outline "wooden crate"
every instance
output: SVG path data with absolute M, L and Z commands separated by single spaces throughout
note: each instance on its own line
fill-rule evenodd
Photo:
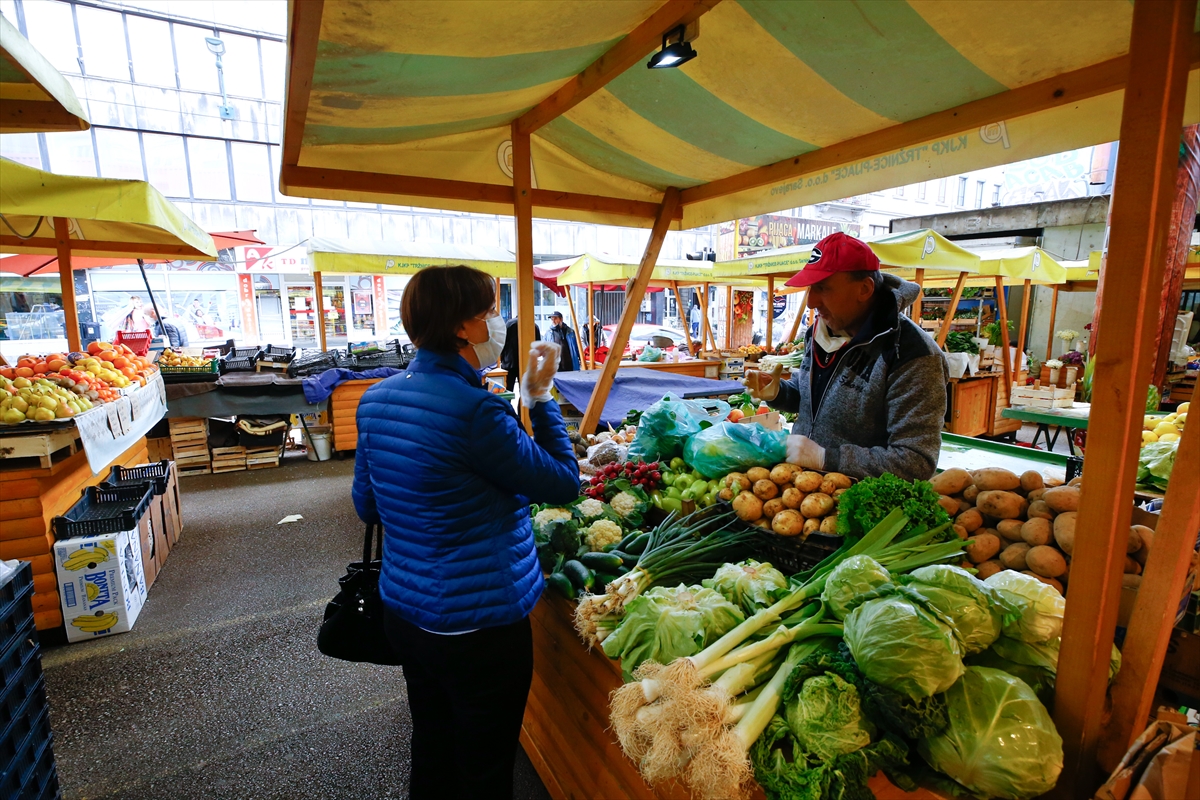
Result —
M 283 447 L 278 446 L 273 447 L 245 449 L 245 461 L 246 469 L 251 470 L 279 467 Z
M 351 451 L 356 449 L 357 443 L 356 417 L 358 404 L 363 394 L 380 379 L 347 381 L 335 388 L 330 400 L 330 414 L 333 431 L 333 450 L 338 451 Z
M 0 438 L 0 469 L 22 469 L 35 468 L 50 469 L 56 460 L 61 461 L 78 452 L 81 447 L 78 430 L 73 426 L 46 431 L 38 431 L 34 425 L 24 425 L 17 429 L 6 430 Z
M 200 466 L 183 467 L 177 463 L 178 473 L 180 477 L 185 477 L 209 474 L 213 473 L 211 467 L 208 463 Z
M 209 464 L 211 460 L 210 452 L 206 445 L 195 446 L 175 447 L 173 453 L 175 462 L 181 467 L 192 467 Z
M 211 467 L 214 474 L 236 471 L 242 471 L 246 469 L 246 448 L 238 446 L 234 447 L 213 448 L 211 452 L 212 456 Z

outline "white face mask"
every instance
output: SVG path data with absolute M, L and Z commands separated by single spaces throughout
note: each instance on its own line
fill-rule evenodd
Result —
M 836 351 L 850 341 L 852 337 L 833 333 L 822 319 L 818 318 L 814 328 L 814 341 L 827 353 L 831 353 Z
M 479 361 L 481 368 L 488 368 L 498 363 L 506 340 L 506 324 L 504 319 L 498 315 L 485 320 L 488 332 L 488 339 L 478 344 L 472 342 L 472 346 Z

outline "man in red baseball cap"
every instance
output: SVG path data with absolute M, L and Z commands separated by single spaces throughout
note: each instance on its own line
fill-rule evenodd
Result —
M 947 371 L 944 356 L 932 338 L 903 313 L 921 292 L 918 285 L 881 272 L 878 258 L 866 243 L 840 232 L 818 241 L 805 268 L 786 282 L 789 287 L 807 287 L 806 306 L 818 312 L 816 322 L 806 331 L 804 360 L 787 381 L 781 381 L 779 368 L 772 372 L 747 371 L 743 381 L 751 394 L 777 409 L 798 414 L 788 445 L 790 463 L 863 477 L 889 472 L 906 479 L 927 479 L 934 474 L 940 450 L 940 433 L 946 408 Z

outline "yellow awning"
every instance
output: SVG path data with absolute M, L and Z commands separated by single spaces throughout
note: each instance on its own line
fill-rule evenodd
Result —
M 162 256 L 214 260 L 218 254 L 213 239 L 146 181 L 61 176 L 0 158 L 0 213 L 5 224 L 0 224 L 0 251 L 8 253 L 54 254 L 56 250 L 53 218 L 67 218 L 72 252 L 84 256 Z
M 762 288 L 766 287 L 766 276 L 718 276 L 711 262 L 673 259 L 658 259 L 649 285 L 656 287 L 685 286 L 695 286 L 706 283 Z M 639 264 L 634 262 L 623 263 L 610 257 L 602 258 L 589 254 L 584 254 L 573 259 L 540 264 L 541 269 L 570 264 L 557 280 L 559 285 L 583 285 L 590 283 L 609 285 L 623 284 L 636 276 Z M 779 290 L 784 289 L 780 283 Z
M 714 263 L 713 271 L 714 275 L 723 278 L 732 278 L 752 276 L 770 276 L 788 278 L 800 271 L 809 260 L 814 244 L 805 244 L 765 251 L 750 257 Z
M 34 48 L 6 18 L 0 15 L 0 134 L 8 133 L 88 130 L 90 126 L 86 113 L 72 88 L 63 75 L 56 70 L 45 57 Z
M 970 3 L 917 0 L 859 3 L 807 0 L 724 0 L 716 4 L 646 0 L 533 3 L 526 0 L 412 0 L 363 4 L 360 0 L 291 1 L 281 184 L 287 194 L 512 214 L 511 123 L 531 132 L 535 216 L 648 226 L 665 187 L 682 188 L 682 213 L 675 226 L 685 228 L 843 198 L 1113 141 L 1119 132 L 1133 4 L 1126 0 L 979 0 Z M 665 31 L 699 16 L 698 56 L 676 69 L 650 70 L 644 66 Z M 1184 124 L 1200 122 L 1200 36 L 1194 45 Z
M 494 277 L 516 278 L 515 261 L 512 253 L 499 247 L 451 244 L 432 242 L 368 242 L 316 238 L 310 240 L 308 248 L 313 271 L 336 274 L 380 274 L 413 275 L 425 267 L 463 265 L 478 269 Z

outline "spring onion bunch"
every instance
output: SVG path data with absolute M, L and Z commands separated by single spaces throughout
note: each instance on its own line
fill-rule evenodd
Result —
M 715 513 L 716 507 L 699 510 L 681 519 L 672 514 L 651 532 L 650 539 L 634 568 L 605 587 L 605 593 L 585 596 L 578 602 L 575 619 L 576 629 L 589 647 L 601 642 L 617 625 L 627 604 L 649 588 L 660 584 L 694 583 L 711 576 L 720 566 L 743 557 L 748 546 L 759 534 L 758 529 L 733 523 L 737 517 L 731 512 Z

